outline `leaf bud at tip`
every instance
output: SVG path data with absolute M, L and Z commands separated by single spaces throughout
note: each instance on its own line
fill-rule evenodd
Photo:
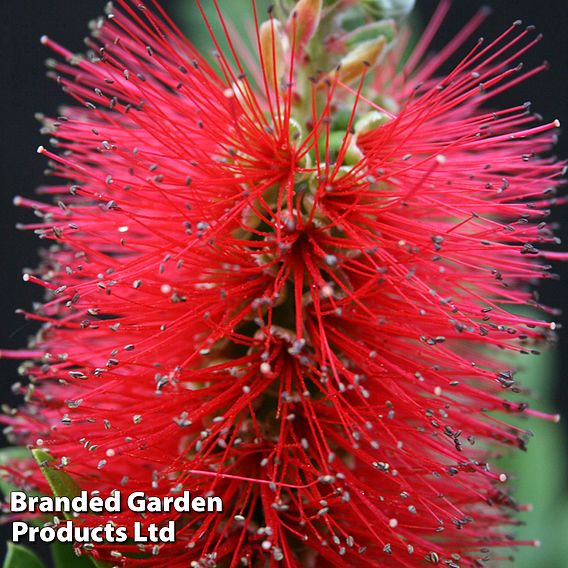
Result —
M 338 71 L 339 76 L 339 80 L 345 83 L 350 83 L 359 78 L 363 73 L 366 67 L 372 67 L 376 65 L 384 51 L 387 43 L 384 35 L 377 38 L 361 43 L 341 60 Z
M 286 36 L 283 31 L 281 22 L 273 18 L 262 23 L 259 32 L 262 61 L 270 89 L 277 89 L 280 81 L 285 73 L 286 52 L 288 51 L 288 41 Z
M 300 0 L 297 4 L 289 19 L 288 25 L 291 34 L 293 34 L 295 29 L 296 39 L 296 49 L 303 49 L 313 36 L 318 28 L 320 21 L 322 9 L 322 0 Z

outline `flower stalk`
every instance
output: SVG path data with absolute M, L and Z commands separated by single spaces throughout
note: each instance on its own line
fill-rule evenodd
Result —
M 24 360 L 19 391 L 26 403 L 2 418 L 13 440 L 50 453 L 53 465 L 86 491 L 141 490 L 163 498 L 184 491 L 222 496 L 225 508 L 221 516 L 122 512 L 111 519 L 125 526 L 176 521 L 177 542 L 166 545 L 76 546 L 78 552 L 127 566 L 416 566 L 426 563 L 478 567 L 482 555 L 499 562 L 503 545 L 521 545 L 510 532 L 519 506 L 508 492 L 508 475 L 495 467 L 494 454 L 508 447 L 526 448 L 528 433 L 507 424 L 507 414 L 558 420 L 519 401 L 514 369 L 505 368 L 499 352 L 533 356 L 553 336 L 555 311 L 538 304 L 529 287 L 537 279 L 548 279 L 556 239 L 546 220 L 565 166 L 549 156 L 559 122 L 543 123 L 525 104 L 492 110 L 493 97 L 544 69 L 524 70 L 517 61 L 539 38 L 516 22 L 494 41 L 474 44 L 446 77 L 437 73 L 485 17 L 481 11 L 461 35 L 433 58 L 421 61 L 450 4 L 444 1 L 407 62 L 404 18 L 414 2 L 285 0 L 262 21 L 253 1 L 255 52 L 251 52 L 214 2 L 229 48 L 225 52 L 198 2 L 217 51 L 211 66 L 158 5 L 119 0 L 92 27 L 86 56 L 77 56 L 46 36 L 42 42 L 56 54 L 49 73 L 74 101 L 57 118 L 39 117 L 54 146 L 37 150 L 48 161 L 51 184 L 39 189 L 42 199 L 17 199 L 20 205 L 33 209 L 40 220 L 24 225 L 50 244 L 39 267 L 24 278 L 46 290 L 46 302 L 24 316 L 44 326 L 26 351 L 4 353 Z M 22 486 L 37 478 L 37 463 L 16 459 L 4 469 Z M 517 305 L 538 307 L 545 316 L 518 314 Z M 100 524 L 101 516 L 86 514 L 77 521 L 86 526 Z M 49 493 L 48 483 L 38 480 L 38 489 Z

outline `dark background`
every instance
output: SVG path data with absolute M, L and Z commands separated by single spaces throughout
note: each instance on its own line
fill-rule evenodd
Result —
M 21 282 L 22 268 L 37 264 L 36 250 L 39 243 L 33 234 L 17 231 L 14 226 L 17 221 L 30 217 L 12 206 L 13 195 L 33 195 L 34 188 L 41 183 L 45 160 L 36 154 L 35 149 L 43 140 L 33 114 L 40 111 L 53 115 L 65 98 L 55 83 L 45 78 L 44 60 L 52 54 L 38 42 L 41 34 L 47 34 L 74 51 L 82 51 L 88 20 L 102 13 L 105 0 L 2 0 L 0 31 L 0 120 L 1 124 L 0 211 L 1 248 L 0 295 L 0 348 L 16 348 L 25 346 L 27 338 L 35 328 L 13 312 L 18 307 L 28 307 L 42 296 L 35 286 Z M 450 15 L 434 43 L 434 47 L 441 47 L 460 29 L 479 7 L 488 3 L 494 12 L 479 32 L 487 38 L 495 37 L 517 18 L 534 25 L 545 35 L 543 41 L 524 57 L 527 65 L 537 65 L 545 58 L 551 63 L 551 70 L 501 97 L 500 103 L 510 105 L 532 100 L 534 110 L 542 114 L 546 122 L 558 118 L 568 126 L 568 9 L 566 0 L 492 0 L 484 3 L 473 0 L 456 0 Z M 560 332 L 560 365 L 557 373 L 556 394 L 558 410 L 568 417 L 568 390 L 566 386 L 566 372 L 568 368 L 567 325 Z M 565 283 L 550 281 L 540 287 L 543 302 L 562 308 L 567 312 L 568 266 L 558 266 L 557 270 L 563 277 Z M 16 363 L 0 359 L 0 402 L 14 403 L 9 387 L 16 378 Z M 418 8 L 426 20 L 438 3 L 433 0 L 417 0 Z M 568 210 L 560 207 L 553 213 L 556 221 L 566 220 L 559 236 L 566 237 Z M 561 137 L 557 149 L 560 156 L 568 157 L 568 133 Z M 175 2 L 163 0 L 164 7 L 171 11 Z M 5 526 L 0 541 L 4 542 L 9 532 Z M 233 0 L 243 4 L 248 7 L 248 0 Z M 191 3 L 196 0 L 178 0 L 176 8 L 183 1 Z M 568 429 L 566 419 L 562 427 Z

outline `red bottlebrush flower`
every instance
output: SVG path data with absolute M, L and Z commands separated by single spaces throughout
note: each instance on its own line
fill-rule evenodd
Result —
M 544 124 L 523 104 L 500 110 L 491 109 L 491 98 L 543 69 L 522 70 L 517 59 L 540 38 L 516 22 L 493 42 L 477 42 L 446 77 L 436 74 L 483 20 L 482 11 L 435 58 L 422 59 L 450 4 L 444 1 L 407 62 L 400 67 L 406 37 L 380 3 L 303 0 L 260 23 L 253 3 L 256 36 L 252 49 L 216 10 L 230 43 L 225 53 L 216 42 L 215 65 L 208 64 L 159 7 L 119 0 L 93 28 L 86 56 L 75 55 L 48 38 L 42 39 L 62 60 L 51 62 L 51 73 L 77 104 L 42 122 L 56 149 L 40 148 L 57 183 L 39 189 L 57 203 L 19 199 L 43 218 L 29 227 L 52 243 L 37 271 L 25 278 L 47 289 L 46 304 L 26 317 L 44 324 L 29 351 L 7 354 L 25 359 L 27 403 L 16 414 L 4 418 L 16 442 L 45 448 L 82 489 L 108 495 L 116 489 L 169 497 L 184 490 L 223 498 L 222 514 L 147 513 L 85 514 L 76 521 L 85 525 L 176 522 L 177 542 L 152 546 L 106 543 L 77 549 L 120 565 L 175 566 L 359 566 L 480 565 L 486 556 L 498 559 L 500 547 L 520 544 L 508 532 L 518 507 L 506 488 L 507 475 L 488 465 L 501 446 L 525 446 L 527 434 L 505 423 L 502 414 L 523 414 L 553 419 L 507 396 L 518 388 L 499 351 L 528 354 L 555 329 L 555 324 L 517 313 L 516 306 L 536 305 L 528 285 L 550 274 L 542 261 L 558 253 L 540 251 L 556 241 L 544 221 L 564 165 L 547 156 L 559 122 Z M 20 485 L 41 484 L 36 467 L 22 460 L 9 468 Z

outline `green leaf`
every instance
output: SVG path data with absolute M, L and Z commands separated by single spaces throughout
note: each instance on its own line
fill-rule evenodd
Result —
M 93 559 L 85 555 L 78 557 L 75 553 L 71 544 L 55 542 L 50 547 L 54 568 L 92 568 L 93 564 Z M 99 562 L 98 566 L 102 566 L 103 564 Z
M 56 459 L 43 449 L 33 449 L 32 453 L 38 464 L 51 489 L 54 496 L 65 496 L 71 499 L 80 495 L 81 490 L 78 484 L 65 472 L 52 466 Z M 108 568 L 107 564 L 92 557 L 88 557 L 90 562 L 98 568 Z M 64 568 L 70 567 L 75 568 L 80 561 L 70 550 L 74 557 L 72 564 L 62 564 Z M 74 518 L 72 513 L 64 513 L 65 517 L 70 520 Z
M 58 496 L 65 496 L 71 498 L 79 496 L 81 492 L 80 488 L 74 480 L 65 472 L 59 469 L 54 468 L 50 464 L 56 460 L 46 451 L 39 449 L 33 449 L 32 453 L 38 464 L 52 491 L 53 495 Z M 74 515 L 71 513 L 64 513 L 66 518 L 72 520 Z
M 4 560 L 3 568 L 45 568 L 44 564 L 41 561 L 33 552 L 23 546 L 17 545 L 11 542 L 8 542 L 7 547 L 7 553 Z

